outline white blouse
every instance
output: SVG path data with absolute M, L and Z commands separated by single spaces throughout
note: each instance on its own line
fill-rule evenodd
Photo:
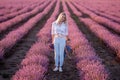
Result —
M 69 35 L 68 34 L 68 28 L 67 24 L 63 23 L 60 25 L 57 24 L 55 20 L 52 24 L 52 27 L 51 34 L 61 34 L 65 36 Z

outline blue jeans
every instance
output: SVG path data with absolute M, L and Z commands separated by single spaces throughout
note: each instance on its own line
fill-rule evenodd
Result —
M 64 50 L 66 45 L 66 41 L 65 38 L 57 37 L 54 39 L 54 55 L 55 53 L 54 57 L 55 61 L 55 66 L 63 66 L 64 58 Z

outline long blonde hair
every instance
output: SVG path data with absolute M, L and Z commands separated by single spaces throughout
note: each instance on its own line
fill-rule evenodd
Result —
M 66 14 L 63 12 L 61 12 L 58 17 L 56 21 L 58 25 L 59 23 L 60 25 L 61 21 L 61 20 L 64 15 L 64 21 L 62 21 L 62 22 L 66 23 L 67 19 L 66 18 Z

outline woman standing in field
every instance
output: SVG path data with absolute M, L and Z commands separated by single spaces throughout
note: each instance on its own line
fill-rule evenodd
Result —
M 67 39 L 68 41 L 68 28 L 67 24 L 66 15 L 63 11 L 62 13 L 60 13 L 56 21 L 53 22 L 52 25 L 51 33 L 52 37 L 52 42 L 54 45 L 54 54 L 55 64 L 55 68 L 52 70 L 55 71 L 59 70 L 59 72 L 62 72 L 63 71 L 62 67 L 64 62 L 64 51 L 66 44 Z

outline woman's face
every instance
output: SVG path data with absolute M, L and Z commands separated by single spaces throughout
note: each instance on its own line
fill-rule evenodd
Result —
M 66 20 L 66 16 L 65 15 L 61 15 L 61 22 L 64 22 Z

